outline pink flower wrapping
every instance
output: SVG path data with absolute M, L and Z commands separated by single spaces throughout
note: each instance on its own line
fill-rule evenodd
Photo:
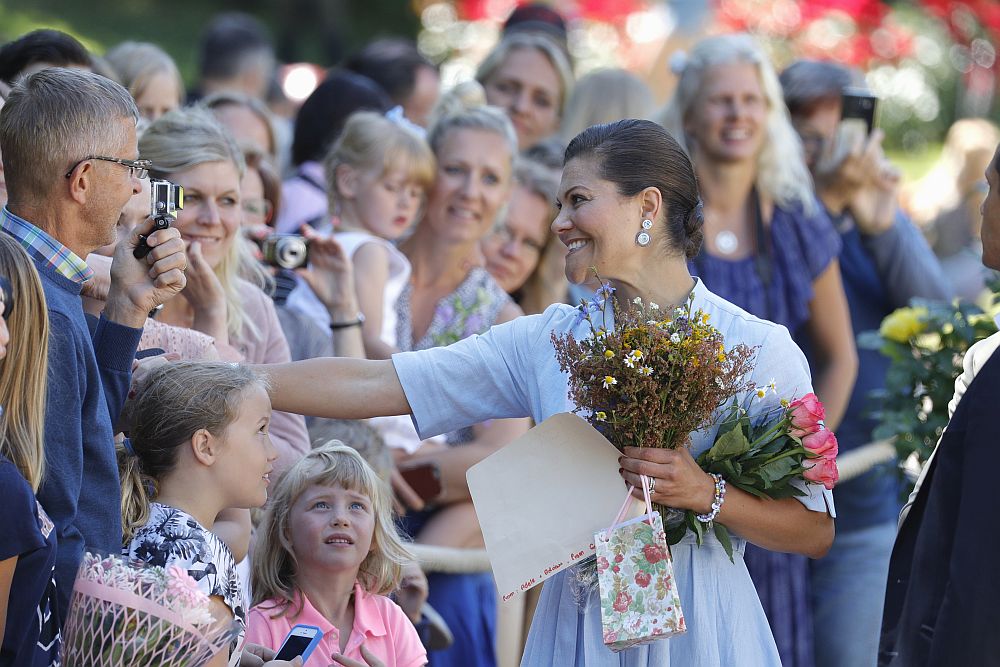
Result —
M 184 573 L 183 577 L 158 567 L 132 566 L 117 557 L 100 558 L 88 553 L 84 557 L 73 591 L 69 614 L 63 629 L 62 663 L 64 667 L 132 667 L 140 665 L 157 665 L 161 667 L 192 667 L 205 664 L 212 656 L 225 649 L 237 633 L 234 627 L 220 627 L 211 617 L 208 598 L 200 590 L 191 588 L 192 580 Z
M 630 647 L 666 638 L 687 631 L 679 597 L 674 585 L 672 564 L 659 512 L 617 525 L 609 531 L 603 531 L 595 536 L 598 578 L 600 590 L 604 643 L 613 651 L 617 652 Z M 653 527 L 647 522 L 650 515 L 653 519 Z M 609 568 L 610 563 L 618 564 Z

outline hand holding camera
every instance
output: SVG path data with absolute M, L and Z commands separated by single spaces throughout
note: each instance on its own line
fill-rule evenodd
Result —
M 150 194 L 151 198 L 150 211 L 150 217 L 153 221 L 154 231 L 162 230 L 168 228 L 172 222 L 176 221 L 177 211 L 183 209 L 184 192 L 183 188 L 163 179 L 150 178 Z M 147 235 L 140 234 L 138 243 L 132 252 L 136 259 L 144 259 L 151 249 L 147 241 Z
M 356 318 L 359 311 L 354 283 L 353 266 L 351 259 L 345 253 L 341 245 L 332 237 L 323 237 L 308 227 L 303 227 L 303 236 L 299 237 L 308 245 L 308 266 L 302 265 L 295 268 L 295 272 L 306 282 L 330 313 L 332 321 L 338 322 Z
M 133 230 L 127 239 L 118 244 L 111 267 L 111 282 L 104 314 L 109 320 L 135 328 L 142 327 L 149 313 L 184 289 L 186 282 L 184 272 L 188 266 L 184 244 L 178 231 L 150 218 Z M 160 218 L 176 215 L 176 207 L 183 204 L 180 188 L 164 181 L 157 181 L 173 187 L 153 186 L 151 196 L 151 213 L 158 202 L 168 197 Z

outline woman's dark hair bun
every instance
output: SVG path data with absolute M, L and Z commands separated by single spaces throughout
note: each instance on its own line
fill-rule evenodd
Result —
M 692 259 L 700 253 L 704 237 L 704 225 L 703 202 L 699 197 L 697 204 L 691 210 L 685 221 L 684 227 L 685 237 L 684 249 L 687 259 Z

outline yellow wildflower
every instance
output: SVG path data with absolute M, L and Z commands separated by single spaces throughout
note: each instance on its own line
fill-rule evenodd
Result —
M 599 411 L 595 413 L 595 418 L 599 421 L 603 422 L 607 420 L 607 416 L 605 412 L 603 411 Z
M 617 379 L 610 375 L 604 377 L 603 385 L 604 389 L 609 389 L 613 386 L 617 384 Z
M 606 359 L 610 359 L 614 358 L 615 354 L 612 350 L 609 349 L 604 351 L 604 356 Z

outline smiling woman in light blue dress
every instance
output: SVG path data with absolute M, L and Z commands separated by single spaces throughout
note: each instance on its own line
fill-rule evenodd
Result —
M 694 307 L 705 311 L 731 347 L 740 342 L 759 348 L 752 380 L 763 386 L 773 379 L 784 397 L 800 396 L 812 390 L 806 360 L 783 327 L 756 318 L 713 294 L 688 273 L 686 262 L 700 248 L 702 224 L 696 180 L 689 160 L 666 130 L 651 122 L 628 120 L 590 128 L 577 136 L 569 146 L 559 196 L 560 213 L 551 227 L 567 247 L 566 273 L 571 282 L 582 283 L 594 268 L 617 289 L 615 297 L 625 301 L 637 297 L 663 305 L 682 305 L 693 292 Z M 686 539 L 672 548 L 676 579 L 689 629 L 686 634 L 614 654 L 603 645 L 598 596 L 586 573 L 575 567 L 546 581 L 532 622 L 522 666 L 652 666 L 724 664 L 780 667 L 776 646 L 741 555 L 746 540 L 770 549 L 820 557 L 833 540 L 833 499 L 829 492 L 809 484 L 803 497 L 775 501 L 761 500 L 730 486 L 717 520 L 731 532 L 736 551 L 733 564 L 713 536 L 701 548 Z M 568 377 L 559 370 L 551 342 L 552 333 L 585 337 L 589 330 L 571 306 L 553 305 L 540 315 L 522 317 L 445 348 L 397 354 L 389 361 L 318 359 L 268 367 L 275 409 L 329 417 L 362 418 L 386 414 L 411 414 L 422 438 L 493 418 L 530 416 L 537 422 L 575 407 L 568 398 Z M 715 428 L 691 434 L 692 450 L 637 450 L 621 460 L 626 480 L 635 481 L 637 471 L 655 478 L 654 503 L 707 513 L 714 497 L 714 482 L 692 459 L 712 442 Z M 766 402 L 755 402 L 752 412 L 774 407 Z

